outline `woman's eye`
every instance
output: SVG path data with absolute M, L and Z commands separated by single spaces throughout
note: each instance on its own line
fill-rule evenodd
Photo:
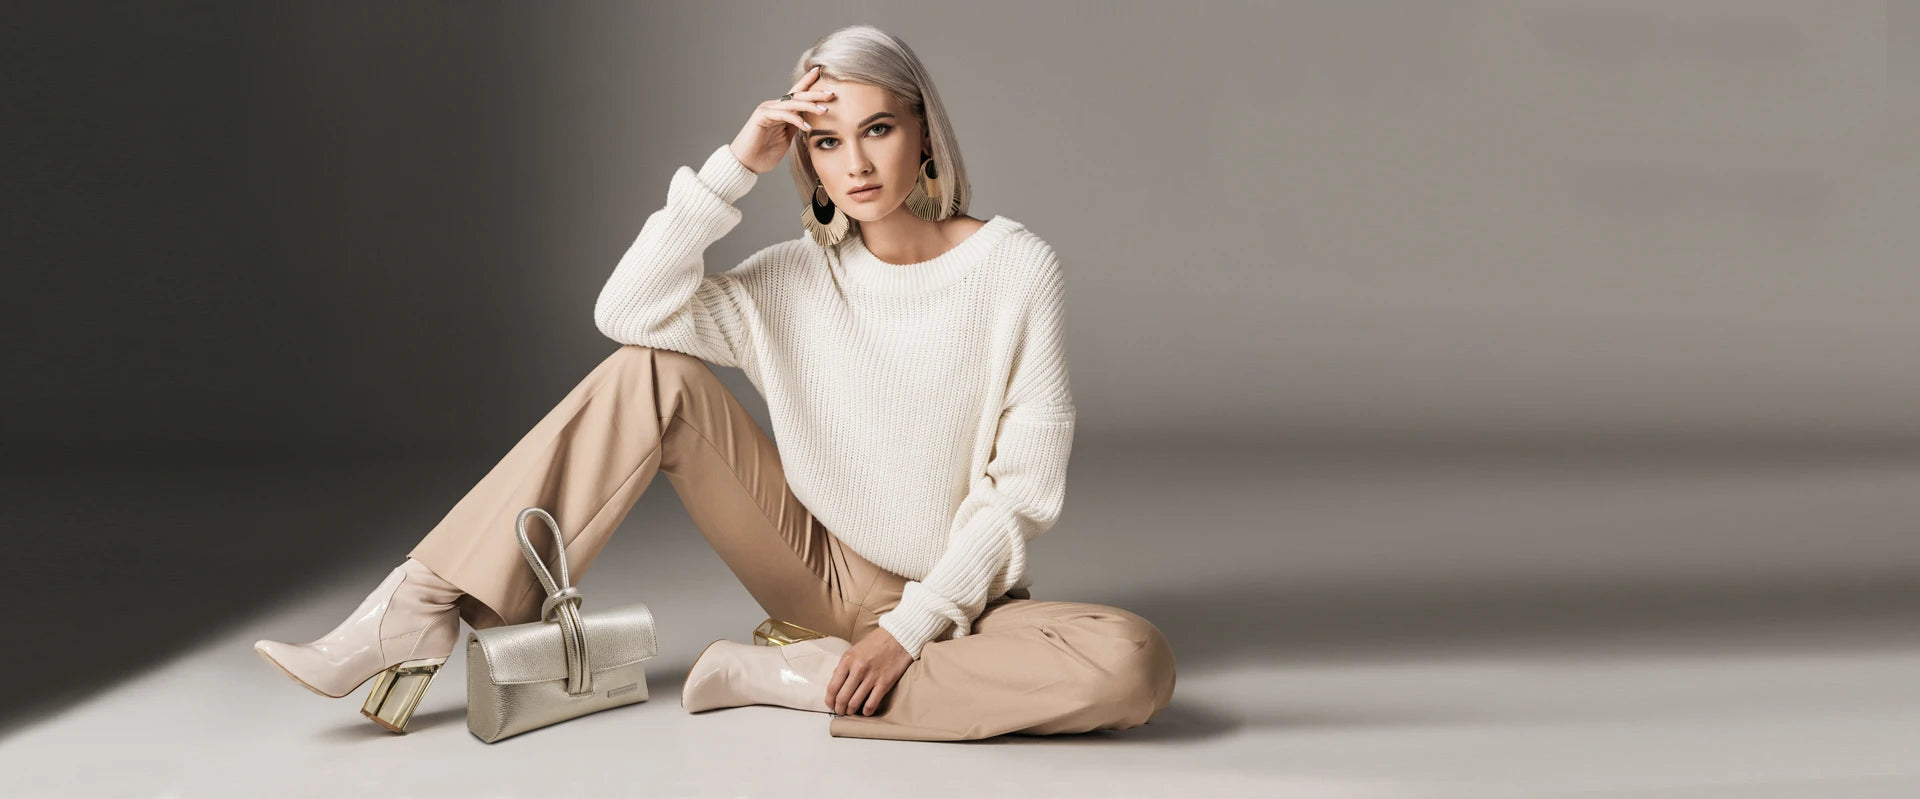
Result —
M 834 148 L 826 146 L 827 142 L 836 142 L 837 140 L 832 137 L 822 137 L 815 140 L 815 145 L 816 149 L 829 150 Z M 891 130 L 892 126 L 886 123 L 877 123 L 867 129 L 870 132 L 876 129 L 880 129 Z

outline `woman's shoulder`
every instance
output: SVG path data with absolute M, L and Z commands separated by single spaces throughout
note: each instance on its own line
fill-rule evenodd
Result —
M 945 232 L 949 244 L 958 244 L 971 236 L 989 224 L 989 220 L 984 220 L 968 216 L 958 216 L 945 221 L 948 228 Z
M 781 276 L 816 269 L 824 257 L 820 248 L 805 233 L 795 238 L 775 242 L 761 248 L 724 273 L 738 280 L 764 281 Z
M 1018 271 L 1026 277 L 1041 279 L 1057 276 L 1060 269 L 1060 260 L 1052 245 L 1043 237 L 1022 223 L 1003 214 L 990 221 L 1003 225 L 1005 229 L 996 247 L 1002 257 L 1018 266 Z

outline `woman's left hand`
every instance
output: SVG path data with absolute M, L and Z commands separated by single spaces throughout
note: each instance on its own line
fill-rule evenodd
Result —
M 876 627 L 855 643 L 842 656 L 827 687 L 826 702 L 836 715 L 856 714 L 873 715 L 884 697 L 913 662 L 911 654 L 885 629 Z

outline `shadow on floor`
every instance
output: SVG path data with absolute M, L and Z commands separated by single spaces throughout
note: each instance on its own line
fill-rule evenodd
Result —
M 267 607 L 299 601 L 304 585 L 332 580 L 348 569 L 393 565 L 492 466 L 490 458 L 404 462 L 144 469 L 42 469 L 5 480 L 12 525 L 11 574 L 20 582 L 19 606 L 42 609 L 21 614 L 15 633 L 40 652 L 89 654 L 62 658 L 58 669 L 29 656 L 0 660 L 7 684 L 36 686 L 32 697 L 16 691 L 0 709 L 2 736 L 185 651 Z M 1605 652 L 1638 646 L 1799 647 L 1825 640 L 1912 647 L 1920 638 L 1920 575 L 1900 573 L 1894 563 L 1883 578 L 1823 582 L 1681 583 L 1632 577 L 1455 583 L 1405 581 L 1300 585 L 1267 580 L 1163 586 L 1107 596 L 1054 596 L 1038 585 L 1035 598 L 1102 602 L 1140 613 L 1165 631 L 1186 674 L 1248 662 L 1269 664 L 1396 654 L 1559 650 Z

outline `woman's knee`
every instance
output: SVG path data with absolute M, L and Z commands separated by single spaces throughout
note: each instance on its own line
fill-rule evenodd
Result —
M 626 343 L 608 355 L 607 364 L 624 375 L 644 375 L 647 380 L 656 384 L 670 387 L 699 385 L 708 381 L 718 384 L 718 379 L 706 362 L 695 356 L 678 351 Z
M 1141 723 L 1164 708 L 1170 701 L 1175 679 L 1175 658 L 1170 644 L 1160 629 L 1145 618 L 1129 613 L 1130 619 L 1123 628 L 1128 641 L 1138 645 L 1131 653 L 1127 663 L 1129 676 L 1127 688 L 1137 716 L 1133 723 Z
M 1102 647 L 1111 660 L 1083 687 L 1090 703 L 1111 709 L 1121 725 L 1132 726 L 1143 723 L 1166 707 L 1170 701 L 1175 679 L 1175 663 L 1171 646 L 1159 628 L 1140 615 L 1116 608 L 1107 608 L 1098 614 L 1082 618 L 1097 630 L 1110 646 Z

